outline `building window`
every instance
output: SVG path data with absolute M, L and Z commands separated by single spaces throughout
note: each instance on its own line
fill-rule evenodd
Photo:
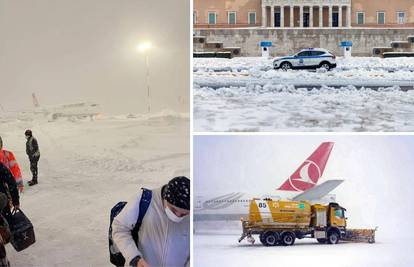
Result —
M 385 12 L 377 12 L 377 24 L 381 24 L 381 25 L 385 24 Z
M 364 12 L 358 12 L 356 13 L 357 17 L 357 25 L 361 25 L 365 24 L 365 17 Z
M 236 24 L 236 12 L 232 11 L 230 12 L 228 12 L 228 24 Z
M 248 15 L 248 21 L 249 25 L 255 25 L 256 23 L 256 12 L 249 12 Z
M 405 22 L 405 12 L 397 12 L 397 23 L 400 24 L 404 24 Z
M 195 11 L 193 11 L 193 24 L 196 24 L 197 22 L 197 12 Z
M 208 24 L 216 24 L 216 16 L 217 18 L 216 12 L 208 12 Z

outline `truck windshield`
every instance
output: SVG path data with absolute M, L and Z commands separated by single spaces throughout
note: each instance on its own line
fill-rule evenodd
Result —
M 344 218 L 344 213 L 342 209 L 335 209 L 335 216 L 340 218 Z

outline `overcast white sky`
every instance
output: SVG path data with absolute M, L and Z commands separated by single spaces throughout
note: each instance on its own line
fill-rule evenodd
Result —
M 146 108 L 145 65 L 144 57 L 135 51 L 135 47 L 141 40 L 150 40 L 155 45 L 150 54 L 151 89 L 155 109 L 170 108 L 182 111 L 189 111 L 189 92 L 190 0 L 165 0 L 161 1 L 139 0 L 70 0 L 0 0 L 0 103 L 7 111 L 32 107 L 31 93 L 36 92 L 41 105 L 49 105 L 87 100 L 98 102 L 104 106 L 104 112 L 115 113 L 143 112 Z
M 349 224 L 353 226 L 380 226 L 383 234 L 391 235 L 409 226 L 414 218 L 414 191 L 414 166 L 413 162 L 414 136 L 326 136 L 195 136 L 194 141 L 194 194 L 207 193 L 214 195 L 220 193 L 240 191 L 253 194 L 260 193 L 278 194 L 275 190 L 318 146 L 321 142 L 328 141 L 336 142 L 320 182 L 330 179 L 342 179 L 346 181 L 331 193 L 336 193 L 338 202 L 348 209 Z

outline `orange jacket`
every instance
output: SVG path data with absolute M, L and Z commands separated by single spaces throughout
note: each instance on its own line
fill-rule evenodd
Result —
M 17 186 L 19 187 L 23 186 L 23 181 L 21 171 L 19 166 L 15 158 L 14 154 L 10 151 L 8 151 L 4 149 L 0 150 L 0 162 L 2 162 L 5 166 L 9 168 L 11 172 L 15 179 Z

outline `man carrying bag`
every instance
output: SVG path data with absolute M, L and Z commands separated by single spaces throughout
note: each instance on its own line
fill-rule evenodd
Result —
M 14 178 L 9 169 L 2 163 L 0 163 L 0 220 L 0 267 L 6 267 L 10 266 L 8 261 L 6 255 L 5 245 L 10 242 L 11 236 L 10 230 L 8 222 L 12 219 L 12 215 L 9 204 L 10 200 L 14 208 L 19 208 L 19 195 L 16 183 Z M 10 196 L 11 200 L 7 197 Z
M 7 205 L 1 210 L 1 214 L 5 217 L 9 226 L 11 233 L 11 242 L 16 251 L 20 251 L 26 248 L 35 242 L 35 238 L 33 226 L 30 221 L 20 209 L 19 200 L 19 195 L 16 183 L 11 173 L 7 167 L 0 163 L 0 192 L 9 197 L 8 202 L 12 205 Z M 13 209 L 11 210 L 11 206 Z
M 8 168 L 2 163 L 0 163 L 0 193 L 2 193 L 9 197 L 8 201 L 11 202 L 11 205 L 6 205 L 1 211 L 2 215 L 8 220 L 6 221 L 10 221 L 11 217 L 11 213 L 10 206 L 12 206 L 16 209 L 20 208 L 19 198 L 19 194 L 18 190 L 17 185 L 13 176 Z

